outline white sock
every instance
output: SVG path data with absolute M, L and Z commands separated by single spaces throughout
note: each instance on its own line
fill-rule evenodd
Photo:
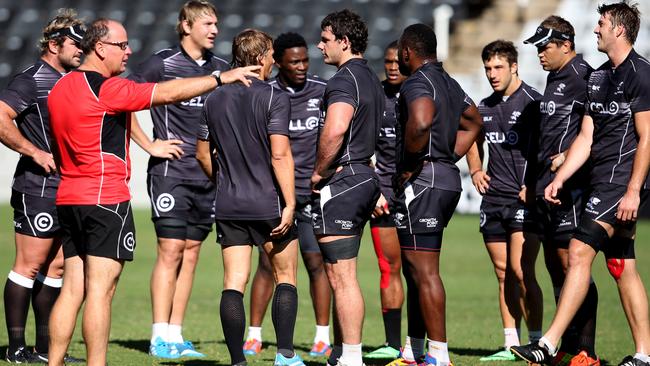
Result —
M 349 366 L 363 366 L 362 355 L 362 344 L 351 345 L 343 343 L 342 346 L 342 354 L 339 360 L 342 365 Z
M 32 289 L 34 284 L 34 279 L 29 278 L 22 275 L 13 271 L 10 271 L 8 275 L 8 279 L 18 285 L 25 288 Z
M 168 328 L 168 332 L 167 341 L 170 343 L 184 343 L 184 340 L 182 336 L 182 325 L 169 324 Z
M 322 326 L 316 325 L 316 331 L 313 343 L 315 344 L 321 341 L 328 345 L 330 345 L 330 340 L 329 325 L 325 326 Z
M 551 356 L 555 356 L 557 352 L 556 348 L 547 338 L 543 337 L 541 337 L 538 342 L 538 345 L 542 347 L 546 348 Z
M 520 346 L 519 333 L 516 328 L 504 328 L 505 343 L 504 344 L 505 348 L 508 349 L 513 346 Z
M 248 331 L 248 335 L 247 339 L 255 339 L 261 342 L 262 340 L 262 327 L 257 327 L 249 326 Z
M 528 335 L 529 339 L 529 343 L 531 343 L 538 342 L 539 340 L 542 336 L 542 331 L 540 330 L 530 331 L 529 329 Z
M 55 288 L 60 288 L 62 287 L 63 279 L 61 278 L 56 278 L 48 277 L 38 272 L 36 276 L 36 281 L 38 281 L 42 283 L 47 286 Z
M 447 343 L 443 342 L 434 341 L 428 338 L 428 351 L 429 355 L 433 356 L 437 361 L 437 365 L 448 365 L 450 361 L 449 358 Z
M 424 354 L 424 339 L 413 338 L 408 336 L 406 336 L 405 344 L 402 350 L 402 358 L 408 361 L 414 361 L 418 358 Z
M 169 325 L 168 323 L 153 323 L 152 328 L 152 336 L 150 341 L 152 345 L 153 344 L 154 344 L 156 339 L 159 338 L 163 340 L 161 341 L 167 342 L 168 329 Z
M 650 356 L 642 353 L 637 353 L 639 352 L 635 353 L 634 358 L 635 358 L 647 363 L 650 363 Z

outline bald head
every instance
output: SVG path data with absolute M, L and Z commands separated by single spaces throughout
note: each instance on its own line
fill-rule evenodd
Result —
M 111 19 L 99 18 L 91 23 L 81 44 L 82 49 L 87 58 L 91 60 L 96 66 L 112 76 L 118 75 L 125 71 L 128 58 L 132 51 L 128 46 L 128 39 L 126 30 L 121 23 Z

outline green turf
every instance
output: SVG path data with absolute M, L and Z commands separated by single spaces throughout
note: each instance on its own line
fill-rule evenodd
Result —
M 137 230 L 137 248 L 135 261 L 126 265 L 115 296 L 113 308 L 113 319 L 108 358 L 110 365 L 226 365 L 229 360 L 218 316 L 219 298 L 222 287 L 221 253 L 211 234 L 203 247 L 193 292 L 184 326 L 184 336 L 195 343 L 198 350 L 207 354 L 207 358 L 202 360 L 160 361 L 147 356 L 151 326 L 149 280 L 155 255 L 155 237 L 148 210 L 137 210 L 135 214 Z M 490 262 L 477 229 L 479 219 L 475 216 L 455 215 L 445 235 L 442 263 L 442 273 L 447 293 L 447 325 L 451 357 L 456 366 L 479 364 L 478 358 L 496 351 L 502 344 L 503 338 L 497 303 L 497 285 Z M 616 287 L 606 270 L 602 256 L 594 264 L 594 274 L 600 295 L 597 337 L 597 353 L 611 364 L 616 364 L 627 354 L 634 352 L 631 336 L 617 296 Z M 366 302 L 366 316 L 363 335 L 364 347 L 369 349 L 380 345 L 384 340 L 378 289 L 379 274 L 369 235 L 365 235 L 360 255 L 359 276 Z M 309 364 L 323 364 L 325 360 L 307 357 L 314 333 L 314 319 L 309 297 L 307 275 L 302 267 L 299 273 L 299 293 L 300 303 L 295 338 L 297 349 Z M 14 255 L 11 221 L 12 213 L 7 205 L 0 205 L 0 251 L 0 267 L 5 273 L 9 271 Z M 640 223 L 636 248 L 642 278 L 650 284 L 650 267 L 646 265 L 650 256 L 647 242 L 650 237 L 650 221 Z M 268 310 L 264 324 L 263 335 L 268 345 L 259 356 L 248 358 L 250 365 L 271 364 L 275 352 L 273 328 Z M 548 326 L 554 309 L 552 289 L 540 256 L 537 265 L 538 278 L 544 292 L 545 313 L 544 324 Z M 73 356 L 83 356 L 84 352 L 80 329 L 77 329 L 70 350 Z M 0 326 L 0 345 L 3 353 L 6 346 L 6 328 Z M 30 318 L 27 335 L 29 344 L 33 344 L 33 323 Z M 406 322 L 403 318 L 403 335 Z

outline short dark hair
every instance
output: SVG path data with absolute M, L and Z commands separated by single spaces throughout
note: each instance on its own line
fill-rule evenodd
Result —
M 260 65 L 259 58 L 272 49 L 273 41 L 272 37 L 266 33 L 256 29 L 251 29 L 249 28 L 242 31 L 234 37 L 232 47 L 232 67 L 239 67 L 256 65 Z
M 384 52 L 384 53 L 390 49 L 398 49 L 398 41 L 396 40 L 394 40 L 385 47 Z
M 540 25 L 540 26 L 545 28 L 554 30 L 567 35 L 574 37 L 575 33 L 574 27 L 566 20 L 559 16 L 553 15 L 546 18 Z M 552 38 L 549 43 L 554 43 L 559 46 L 567 40 Z M 574 41 L 570 41 L 571 45 L 571 50 L 575 50 L 575 45 Z
M 351 45 L 353 55 L 354 54 L 362 54 L 366 50 L 368 43 L 368 32 L 367 25 L 359 15 L 348 9 L 346 9 L 328 14 L 321 22 L 321 30 L 325 30 L 329 26 L 336 39 L 341 39 L 347 37 Z
M 303 47 L 307 48 L 307 44 L 304 38 L 300 35 L 293 32 L 281 33 L 274 41 L 273 44 L 274 54 L 274 58 L 276 62 L 280 62 L 286 50 L 292 48 L 299 47 Z
M 91 23 L 87 30 L 81 42 L 81 48 L 84 54 L 88 55 L 93 52 L 95 47 L 96 43 L 100 41 L 108 35 L 109 31 L 108 24 L 110 20 L 106 18 L 98 18 Z
M 404 30 L 399 41 L 399 46 L 402 48 L 407 47 L 420 57 L 436 57 L 437 51 L 437 39 L 434 30 L 427 25 L 420 23 L 408 26 Z
M 596 11 L 601 15 L 609 14 L 613 27 L 620 25 L 625 29 L 625 37 L 631 45 L 634 45 L 640 28 L 640 12 L 636 3 L 630 3 L 626 0 L 618 3 L 606 4 L 599 5 Z
M 514 42 L 503 40 L 497 40 L 490 43 L 483 48 L 482 53 L 482 58 L 483 62 L 485 62 L 496 56 L 500 56 L 505 58 L 510 65 L 518 62 L 518 53 L 516 48 L 513 43 Z

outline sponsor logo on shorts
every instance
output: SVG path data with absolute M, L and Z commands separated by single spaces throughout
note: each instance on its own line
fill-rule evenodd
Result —
M 590 197 L 589 200 L 586 205 L 585 211 L 586 211 L 593 214 L 600 214 L 598 213 L 600 212 L 596 211 L 596 207 L 601 201 L 599 198 L 595 197 Z
M 303 215 L 307 217 L 312 217 L 312 208 L 311 204 L 306 204 L 303 209 L 302 212 Z
M 42 213 L 37 214 L 34 219 L 34 225 L 36 229 L 40 232 L 46 232 L 51 229 L 54 223 L 54 221 L 52 217 L 49 213 L 42 212 Z
M 393 219 L 397 227 L 403 226 L 403 221 L 405 217 L 405 215 L 401 213 L 396 213 L 393 215 Z
M 438 223 L 438 222 L 437 218 L 420 218 L 418 221 L 425 224 L 427 228 L 433 228 L 437 227 Z
M 340 225 L 342 230 L 349 230 L 353 228 L 353 222 L 349 220 L 336 219 L 335 221 L 334 219 L 335 224 Z
M 483 227 L 486 223 L 486 215 L 484 211 L 482 209 L 480 212 L 480 219 L 479 223 L 480 227 Z
M 22 223 L 14 221 L 13 220 L 15 228 L 22 229 Z
M 127 250 L 131 252 L 133 252 L 135 247 L 135 238 L 133 232 L 129 232 L 124 236 L 123 241 L 123 247 Z
M 525 218 L 527 215 L 527 210 L 523 209 L 518 209 L 515 214 L 514 219 L 515 221 L 519 222 L 523 222 Z
M 175 200 L 173 196 L 171 194 L 167 193 L 163 193 L 158 196 L 158 197 L 156 201 L 156 207 L 158 211 L 163 212 L 168 212 L 172 210 L 175 204 Z

